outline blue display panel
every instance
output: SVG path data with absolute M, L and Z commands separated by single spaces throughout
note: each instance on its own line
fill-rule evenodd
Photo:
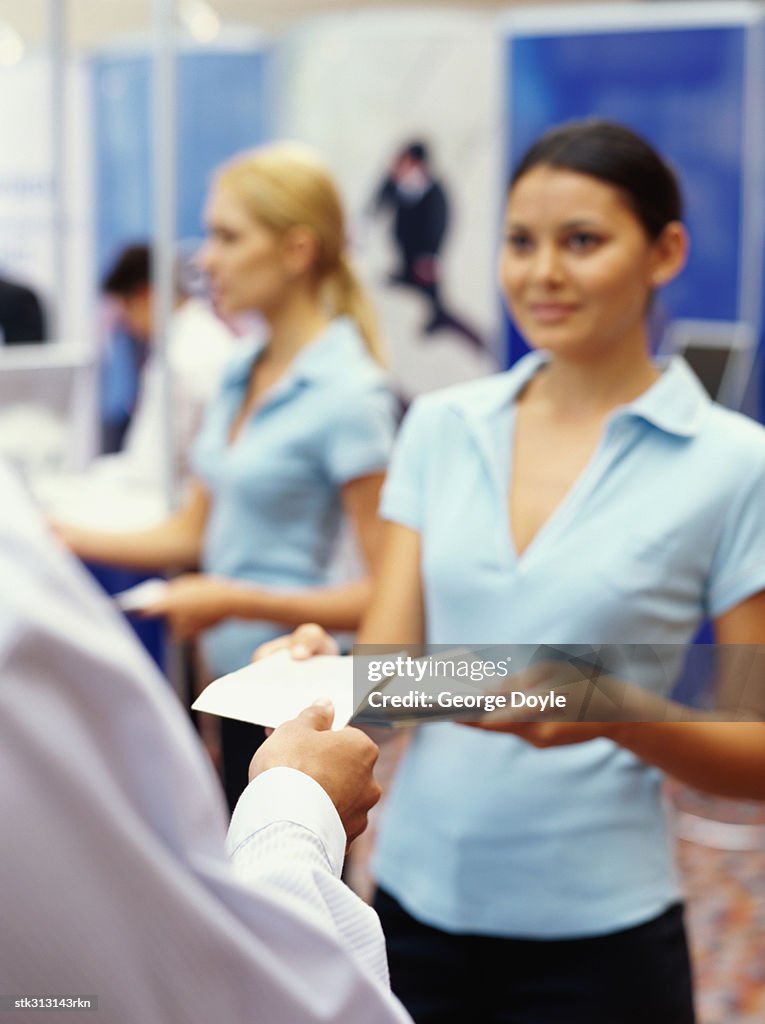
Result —
M 669 28 L 560 35 L 510 36 L 506 44 L 507 172 L 530 143 L 547 127 L 571 119 L 597 115 L 626 123 L 656 145 L 678 171 L 682 181 L 692 248 L 688 266 L 678 280 L 662 291 L 657 320 L 677 317 L 720 320 L 738 320 L 742 209 L 742 178 L 746 27 Z M 514 362 L 527 348 L 514 329 L 509 340 L 509 362 Z
M 261 50 L 252 52 L 193 52 L 180 54 L 177 59 L 177 229 L 179 238 L 198 238 L 202 232 L 202 208 L 212 170 L 233 153 L 266 140 L 269 121 L 265 83 L 266 55 Z M 152 122 L 151 118 L 152 62 L 149 54 L 111 54 L 96 56 L 92 62 L 92 81 L 95 167 L 96 245 L 97 267 L 101 274 L 122 246 L 131 241 L 149 238 L 152 232 Z

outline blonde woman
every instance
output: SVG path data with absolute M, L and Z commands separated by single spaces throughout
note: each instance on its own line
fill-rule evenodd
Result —
M 225 315 L 259 312 L 268 327 L 267 340 L 232 363 L 196 440 L 191 460 L 195 477 L 188 500 L 180 510 L 155 529 L 125 534 L 96 534 L 60 525 L 62 536 L 83 559 L 157 571 L 172 568 L 192 571 L 172 580 L 165 596 L 147 611 L 165 617 L 177 638 L 200 635 L 206 669 L 216 676 L 245 665 L 255 647 L 292 625 L 313 619 L 329 630 L 355 629 L 369 599 L 368 579 L 330 586 L 327 573 L 344 516 L 351 523 L 367 566 L 372 563 L 378 542 L 377 503 L 395 427 L 395 401 L 387 386 L 372 311 L 348 261 L 342 203 L 328 172 L 310 148 L 282 142 L 238 156 L 217 171 L 206 206 L 208 238 L 202 257 L 217 309 Z M 247 766 L 258 740 L 254 727 L 226 721 L 222 735 L 226 790 L 232 804 L 247 781 Z

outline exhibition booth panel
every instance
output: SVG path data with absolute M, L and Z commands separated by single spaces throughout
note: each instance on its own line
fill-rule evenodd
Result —
M 687 221 L 692 243 L 688 266 L 681 276 L 661 293 L 652 314 L 656 345 L 683 352 L 716 396 L 727 403 L 761 415 L 757 352 L 762 343 L 762 314 L 765 181 L 763 57 L 765 53 L 761 4 L 727 2 L 690 5 L 682 3 L 601 5 L 509 12 L 502 26 L 504 50 L 505 167 L 507 172 L 533 139 L 550 126 L 573 118 L 600 117 L 622 121 L 642 134 L 668 158 L 679 173 L 685 193 Z M 527 348 L 508 323 L 510 362 L 514 362 Z M 665 328 L 676 319 L 685 322 L 668 332 Z

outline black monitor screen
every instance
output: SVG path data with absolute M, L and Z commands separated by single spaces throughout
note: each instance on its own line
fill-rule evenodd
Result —
M 725 371 L 731 355 L 731 349 L 726 346 L 703 346 L 690 343 L 682 349 L 682 354 L 699 379 L 710 396 L 714 399 L 718 398 Z

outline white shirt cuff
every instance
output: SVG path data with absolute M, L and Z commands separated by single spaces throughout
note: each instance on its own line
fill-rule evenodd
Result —
M 315 780 L 303 772 L 287 767 L 277 767 L 268 770 L 255 778 L 243 792 L 233 812 L 227 838 L 227 851 L 231 857 L 258 832 L 276 822 L 290 822 L 311 831 L 319 840 L 326 854 L 328 863 L 334 875 L 340 878 L 347 839 L 338 813 L 327 793 Z

